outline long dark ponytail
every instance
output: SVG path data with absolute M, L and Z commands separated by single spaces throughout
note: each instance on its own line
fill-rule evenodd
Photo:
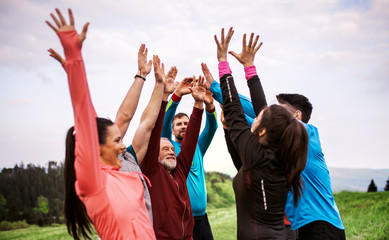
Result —
M 92 233 L 92 223 L 87 214 L 85 206 L 79 198 L 76 193 L 75 188 L 76 176 L 74 162 L 75 164 L 75 134 L 74 127 L 72 127 L 67 131 L 66 142 L 65 164 L 64 168 L 65 188 L 65 193 L 64 212 L 66 224 L 68 232 L 73 238 L 78 240 L 82 237 L 88 239 L 92 238 L 88 235 Z M 114 124 L 111 120 L 102 118 L 96 118 L 99 138 L 99 144 L 104 144 L 107 134 L 107 127 Z
M 266 145 L 275 151 L 280 162 L 284 167 L 285 172 L 287 179 L 287 186 L 289 191 L 293 192 L 294 198 L 294 203 L 296 206 L 302 193 L 304 183 L 300 175 L 304 169 L 307 161 L 308 141 L 308 135 L 304 126 L 294 118 L 292 114 L 285 108 L 279 105 L 272 105 L 264 110 L 260 123 L 254 134 L 258 135 L 259 131 L 266 128 L 266 139 L 265 141 Z
M 296 206 L 301 195 L 303 191 L 304 183 L 300 173 L 304 170 L 307 161 L 308 143 L 308 135 L 306 130 L 304 126 L 296 119 L 292 119 L 290 123 L 284 132 L 281 138 L 281 147 L 279 153 L 279 157 L 284 166 L 287 177 L 287 184 L 289 189 L 293 194 L 294 205 Z

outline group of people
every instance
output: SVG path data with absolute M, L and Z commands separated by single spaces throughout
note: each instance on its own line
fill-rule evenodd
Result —
M 64 49 L 65 59 L 55 51 L 49 48 L 50 55 L 61 63 L 68 76 L 68 82 L 74 114 L 75 125 L 69 129 L 66 139 L 65 176 L 65 194 L 64 213 L 69 234 L 75 239 L 90 238 L 93 225 L 101 239 L 214 239 L 206 211 L 207 199 L 203 159 L 218 127 L 214 103 L 214 99 L 222 105 L 221 120 L 229 153 L 238 172 L 233 181 L 237 212 L 237 239 L 345 239 L 344 229 L 340 215 L 332 194 L 330 178 L 321 148 L 317 129 L 308 123 L 313 107 L 306 97 L 299 94 L 277 94 L 278 105 L 267 106 L 265 95 L 254 65 L 254 58 L 262 43 L 258 43 L 259 37 L 251 34 L 248 43 L 244 34 L 242 51 L 238 54 L 227 49 L 234 32 L 231 27 L 226 35 L 222 29 L 220 39 L 215 35 L 220 83 L 214 80 L 206 64 L 201 65 L 204 76 L 186 78 L 176 83 L 177 68 L 173 67 L 165 74 L 165 68 L 158 55 L 154 55 L 152 61 L 147 59 L 148 48 L 142 43 L 138 53 L 138 70 L 133 83 L 119 108 L 114 122 L 108 119 L 98 117 L 91 101 L 81 50 L 89 24 L 85 24 L 80 35 L 75 31 L 73 14 L 69 8 L 69 24 L 57 8 L 57 16 L 50 14 L 54 22 L 45 21 L 57 34 Z M 154 67 L 155 85 L 148 104 L 144 110 L 130 146 L 126 148 L 122 141 L 137 108 L 142 87 Z M 243 65 L 250 92 L 251 99 L 238 94 L 227 59 L 228 52 Z M 184 113 L 175 114 L 181 98 L 186 95 L 191 95 L 195 102 L 190 117 Z M 200 130 L 204 107 L 206 114 L 206 124 L 200 135 Z

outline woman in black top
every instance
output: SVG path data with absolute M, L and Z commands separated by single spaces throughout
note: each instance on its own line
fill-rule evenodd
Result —
M 227 61 L 227 51 L 229 42 L 233 34 L 231 27 L 225 39 L 224 36 L 224 29 L 222 29 L 221 42 L 215 37 L 217 48 L 217 54 L 219 62 L 219 73 L 224 105 L 223 107 L 225 120 L 229 135 L 242 164 L 233 182 L 236 200 L 238 224 L 238 239 L 282 239 L 286 237 L 283 219 L 287 194 L 289 190 L 293 191 L 297 203 L 302 187 L 300 175 L 306 164 L 308 136 L 303 125 L 293 118 L 288 110 L 278 105 L 273 105 L 264 108 L 256 118 L 250 129 L 245 118 Z M 262 43 L 256 46 L 259 36 L 253 41 L 253 33 L 247 46 L 245 34 L 243 38 L 243 48 L 240 54 L 230 52 L 245 68 L 253 66 L 254 57 Z M 265 100 L 262 107 L 267 105 Z M 250 73 L 246 72 L 250 79 Z

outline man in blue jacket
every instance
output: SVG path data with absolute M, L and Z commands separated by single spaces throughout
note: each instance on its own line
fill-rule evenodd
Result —
M 211 92 L 207 89 L 207 94 L 205 99 L 206 111 L 206 124 L 199 137 L 196 149 L 189 175 L 187 179 L 187 186 L 191 204 L 191 207 L 195 222 L 193 233 L 193 239 L 213 239 L 211 228 L 207 216 L 206 211 L 207 199 L 203 158 L 212 140 L 218 126 L 215 109 Z M 167 105 L 164 119 L 162 135 L 161 136 L 169 139 L 172 143 L 175 149 L 176 157 L 181 150 L 181 143 L 183 139 L 189 119 L 187 115 L 183 113 L 179 113 L 174 115 L 182 97 L 183 96 L 190 93 L 192 84 L 189 79 L 185 79 L 180 82 Z M 172 141 L 172 133 L 176 139 Z

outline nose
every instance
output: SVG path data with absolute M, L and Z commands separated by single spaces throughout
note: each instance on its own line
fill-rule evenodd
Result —
M 121 147 L 120 145 L 121 150 L 125 150 L 126 148 L 126 147 L 122 141 L 121 142 Z

